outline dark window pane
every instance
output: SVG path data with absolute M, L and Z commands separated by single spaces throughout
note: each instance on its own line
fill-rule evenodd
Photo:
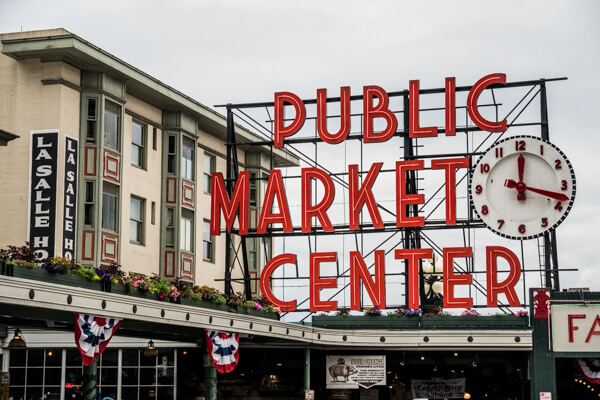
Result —
M 171 349 L 166 349 L 164 350 L 159 350 L 158 355 L 158 365 L 161 366 L 173 366 L 174 364 L 174 351 Z
M 44 354 L 44 350 L 42 349 L 36 349 L 34 350 L 28 350 L 28 366 L 43 366 Z
M 93 119 L 96 117 L 96 99 L 92 98 L 91 98 L 89 99 L 88 100 L 88 118 Z
M 137 367 L 135 368 L 123 368 L 122 371 L 122 384 L 125 385 L 137 385 L 138 383 L 138 369 Z
M 161 385 L 173 385 L 174 383 L 174 368 L 162 367 L 158 367 L 158 384 Z
M 19 400 L 24 398 L 24 389 L 22 388 L 15 388 L 12 386 L 10 386 L 9 397 L 9 398 L 12 397 L 13 399 L 17 399 Z
M 116 385 L 117 383 L 118 369 L 116 368 L 102 368 L 100 372 L 100 378 L 101 376 L 100 383 L 102 385 Z
M 173 395 L 173 388 L 171 387 L 159 387 L 157 391 L 156 399 L 161 400 L 171 400 L 174 398 Z
M 45 364 L 47 366 L 59 366 L 59 368 L 62 364 L 62 350 L 46 349 L 45 355 L 46 359 Z
M 61 369 L 59 368 L 45 368 L 44 371 L 45 377 L 44 384 L 45 386 L 52 385 L 52 386 L 56 385 L 60 385 L 61 381 Z
M 115 367 L 119 366 L 118 365 L 118 350 L 110 350 L 106 349 L 103 353 L 101 357 L 101 363 L 102 367 L 110 366 Z
M 146 387 L 140 387 L 140 399 L 155 399 L 156 397 L 156 388 L 153 386 L 148 386 Z
M 157 361 L 157 357 L 155 356 L 146 356 L 142 354 L 140 358 L 140 365 L 143 366 L 156 366 Z
M 42 385 L 43 381 L 43 368 L 28 368 L 27 371 L 26 381 L 28 386 L 31 385 Z
M 156 367 L 152 368 L 148 367 L 146 368 L 140 368 L 140 385 L 151 385 L 156 383 Z
M 26 351 L 25 349 L 22 349 L 18 350 L 11 350 L 10 353 L 10 366 L 25 366 L 26 364 Z
M 11 368 L 9 369 L 10 375 L 10 384 L 13 385 L 24 385 L 25 383 L 25 368 Z M 12 350 L 11 352 L 11 359 L 12 357 Z
M 137 366 L 138 364 L 138 350 L 136 349 L 124 349 L 123 352 L 123 361 L 122 361 L 124 366 Z
M 103 399 L 107 397 L 114 399 L 117 399 L 117 388 L 113 386 L 106 386 L 102 385 L 99 390 L 100 393 L 98 398 Z
M 41 399 L 43 398 L 43 394 L 42 387 L 33 388 L 29 387 L 27 389 L 27 400 L 34 400 Z
M 82 383 L 83 379 L 83 374 L 82 367 L 78 367 L 80 368 L 66 368 L 65 383 L 73 383 L 74 385 L 78 385 Z
M 136 387 L 123 387 L 122 390 L 122 400 L 137 400 L 138 398 L 138 388 Z
M 82 364 L 80 352 L 76 349 L 67 349 L 66 360 L 66 365 L 69 366 L 74 366 L 81 367 Z M 11 359 L 12 357 L 12 351 L 11 353 Z

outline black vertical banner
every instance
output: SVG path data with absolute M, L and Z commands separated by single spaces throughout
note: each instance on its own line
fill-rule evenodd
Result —
M 54 246 L 56 211 L 57 164 L 58 152 L 58 132 L 54 131 L 44 132 L 33 131 L 31 135 L 31 150 L 29 222 L 29 242 L 41 258 L 46 258 L 54 256 Z
M 65 163 L 64 168 L 65 172 L 64 183 L 64 196 L 63 219 L 63 232 L 62 256 L 71 259 L 75 258 L 76 231 L 77 221 L 76 217 L 77 207 L 76 208 L 77 200 L 78 142 L 76 138 L 66 137 L 65 148 Z

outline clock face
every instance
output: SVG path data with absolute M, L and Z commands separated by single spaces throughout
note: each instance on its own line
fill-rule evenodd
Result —
M 556 228 L 565 218 L 573 205 L 576 188 L 574 170 L 566 157 L 555 145 L 533 136 L 516 136 L 499 141 L 487 150 L 473 167 L 471 174 L 470 191 L 472 207 L 487 227 L 499 235 L 514 239 L 528 239 L 538 237 L 548 230 Z

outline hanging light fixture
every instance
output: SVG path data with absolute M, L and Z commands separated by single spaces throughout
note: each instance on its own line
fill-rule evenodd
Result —
M 14 337 L 12 338 L 7 347 L 7 348 L 12 349 L 27 348 L 26 343 L 23 338 L 22 334 L 19 328 L 17 327 L 15 331 Z
M 157 356 L 158 352 L 158 351 L 154 345 L 153 341 L 151 340 L 150 340 L 145 350 L 144 351 L 144 356 L 153 357 Z

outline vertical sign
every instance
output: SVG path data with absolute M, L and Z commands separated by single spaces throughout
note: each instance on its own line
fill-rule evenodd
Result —
M 29 211 L 29 242 L 40 258 L 47 258 L 54 255 L 54 247 L 56 207 L 57 168 L 58 146 L 58 131 L 31 131 L 31 149 Z
M 69 259 L 74 259 L 75 255 L 75 238 L 77 203 L 77 188 L 78 154 L 78 142 L 76 138 L 66 137 L 65 148 L 65 165 L 64 188 L 63 228 L 63 233 L 62 256 Z

